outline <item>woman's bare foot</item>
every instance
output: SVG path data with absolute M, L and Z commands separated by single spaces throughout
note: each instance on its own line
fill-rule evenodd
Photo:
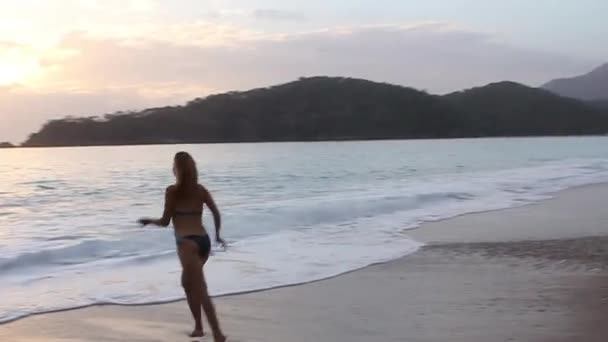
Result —
M 224 335 L 218 335 L 214 336 L 214 341 L 217 342 L 225 342 L 227 341 L 227 337 Z
M 193 337 L 202 337 L 204 336 L 204 332 L 200 329 L 196 329 L 188 336 Z

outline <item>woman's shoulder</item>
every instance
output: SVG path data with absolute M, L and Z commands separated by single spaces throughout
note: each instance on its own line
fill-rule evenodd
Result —
M 207 188 L 203 185 L 199 183 L 200 184 L 197 184 L 199 189 L 203 194 L 207 194 L 208 192 Z

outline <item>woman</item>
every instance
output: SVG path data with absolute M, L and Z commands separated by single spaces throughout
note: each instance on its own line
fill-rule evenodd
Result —
M 177 183 L 166 188 L 164 213 L 161 219 L 142 218 L 138 222 L 145 226 L 151 224 L 164 227 L 168 226 L 171 220 L 173 221 L 179 259 L 182 266 L 182 285 L 186 293 L 187 301 L 196 324 L 190 337 L 199 337 L 204 335 L 203 331 L 201 313 L 201 305 L 205 312 L 213 333 L 215 342 L 223 342 L 227 340 L 222 332 L 217 318 L 214 306 L 208 293 L 206 283 L 202 269 L 209 257 L 211 246 L 210 239 L 202 223 L 202 211 L 205 203 L 212 212 L 216 231 L 216 241 L 221 244 L 226 245 L 220 236 L 221 221 L 219 211 L 211 195 L 206 188 L 198 183 L 198 174 L 195 161 L 187 152 L 180 152 L 175 155 L 173 169 Z

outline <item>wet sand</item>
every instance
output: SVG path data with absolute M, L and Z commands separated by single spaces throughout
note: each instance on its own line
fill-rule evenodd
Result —
M 427 225 L 409 235 L 430 244 L 418 252 L 404 258 L 314 283 L 216 299 L 222 322 L 232 341 L 272 342 L 277 341 L 362 341 L 423 341 L 482 342 L 505 341 L 560 342 L 570 341 L 601 342 L 608 340 L 608 282 L 608 212 L 603 205 L 608 198 L 608 185 L 596 185 L 565 191 L 555 199 L 529 206 L 493 212 L 474 214 Z M 104 306 L 36 316 L 0 326 L 0 341 L 193 341 L 185 336 L 191 329 L 191 320 L 185 302 L 133 307 Z

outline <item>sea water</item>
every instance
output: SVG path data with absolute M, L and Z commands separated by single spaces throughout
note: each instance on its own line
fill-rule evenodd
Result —
M 206 269 L 210 290 L 215 295 L 263 289 L 321 279 L 377 263 L 405 256 L 416 251 L 422 245 L 408 237 L 408 230 L 420 227 L 422 223 L 469 213 L 523 205 L 548 198 L 557 191 L 574 186 L 608 181 L 608 137 L 583 138 L 538 138 L 344 142 L 178 145 L 16 149 L 0 150 L 0 323 L 37 313 L 103 303 L 138 304 L 175 300 L 183 297 L 180 281 L 180 269 L 171 228 L 141 228 L 135 222 L 140 216 L 161 216 L 165 187 L 173 182 L 172 159 L 174 153 L 181 150 L 189 151 L 198 162 L 201 182 L 210 189 L 222 213 L 224 238 L 231 243 L 226 251 L 216 247 Z M 207 210 L 204 219 L 208 230 L 213 233 L 213 222 Z

